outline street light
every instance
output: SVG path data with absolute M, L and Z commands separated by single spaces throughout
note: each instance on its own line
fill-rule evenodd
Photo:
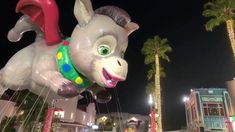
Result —
M 97 125 L 92 125 L 92 129 L 94 130 L 99 129 L 99 126 Z
M 148 102 L 152 107 L 153 102 L 153 98 L 151 94 L 149 94 L 149 98 Z
M 184 96 L 182 100 L 183 100 L 183 101 L 185 104 L 188 100 L 189 102 L 189 98 L 186 96 Z
M 188 117 L 189 119 L 187 112 L 187 106 L 186 105 L 189 100 L 189 97 L 188 96 L 184 96 L 182 99 L 182 100 L 184 103 L 185 110 L 186 120 L 186 124 L 188 127 Z

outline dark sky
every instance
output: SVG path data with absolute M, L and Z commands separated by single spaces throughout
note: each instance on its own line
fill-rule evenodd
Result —
M 129 65 L 128 77 L 126 81 L 118 84 L 116 91 L 118 94 L 118 98 L 114 94 L 112 102 L 105 105 L 99 105 L 99 112 L 108 112 L 120 110 L 125 112 L 148 115 L 149 109 L 147 102 L 147 96 L 145 92 L 147 68 L 144 64 L 144 57 L 140 51 L 145 40 L 150 37 L 157 35 L 168 38 L 173 49 L 173 52 L 169 54 L 171 61 L 170 63 L 161 62 L 167 75 L 162 81 L 163 105 L 163 110 L 164 130 L 171 130 L 178 129 L 185 124 L 184 107 L 182 101 L 182 96 L 189 93 L 190 88 L 215 87 L 225 87 L 225 81 L 232 79 L 234 72 L 232 68 L 234 65 L 231 49 L 226 35 L 225 24 L 215 29 L 214 32 L 205 32 L 204 25 L 207 19 L 201 16 L 203 7 L 205 0 L 197 0 L 193 1 L 185 0 L 178 1 L 166 0 L 92 0 L 95 9 L 104 5 L 116 5 L 126 10 L 130 15 L 133 21 L 139 24 L 140 29 L 131 35 L 129 41 L 129 45 L 125 57 Z M 8 31 L 20 16 L 20 14 L 15 14 L 14 10 L 17 0 L 6 0 L 1 1 L 0 28 L 0 49 L 1 53 L 0 60 L 0 67 L 2 67 L 13 54 L 30 43 L 34 34 L 30 33 L 26 34 L 22 41 L 15 44 L 8 42 L 6 36 Z M 76 23 L 73 13 L 73 6 L 74 0 L 57 0 L 60 10 L 60 28 L 65 35 L 70 35 Z M 119 102 L 122 108 L 117 108 Z M 110 90 L 113 95 L 115 90 Z

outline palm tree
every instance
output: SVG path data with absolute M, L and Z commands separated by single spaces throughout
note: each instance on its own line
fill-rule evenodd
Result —
M 161 94 L 160 79 L 160 75 L 164 76 L 163 68 L 161 68 L 159 59 L 161 59 L 165 60 L 169 62 L 170 60 L 166 53 L 172 51 L 172 49 L 169 45 L 169 41 L 165 38 L 161 38 L 157 35 L 152 38 L 147 39 L 144 43 L 143 47 L 141 50 L 142 54 L 146 55 L 145 56 L 145 61 L 144 59 L 145 64 L 150 66 L 150 68 L 148 72 L 148 80 L 154 79 L 153 78 L 154 74 L 155 76 L 155 82 L 150 82 L 147 86 L 147 90 L 152 93 L 154 101 L 154 106 L 157 111 L 159 116 L 158 119 L 158 130 L 161 132 L 162 130 L 162 121 L 161 102 Z M 155 87 L 154 85 L 155 83 Z
M 19 121 L 21 121 L 25 131 L 29 130 L 34 129 L 36 123 L 43 122 L 46 114 L 47 107 L 47 103 L 44 103 L 44 99 L 33 93 L 25 91 L 21 92 L 20 90 L 18 101 L 23 103 L 20 108 L 19 110 L 22 111 L 24 111 L 22 115 L 18 117 Z M 37 119 L 38 117 L 38 121 Z
M 16 119 L 16 116 L 12 116 L 14 117 L 5 117 L 0 124 L 0 131 L 3 131 L 4 128 L 4 132 L 16 132 L 16 129 L 14 127 Z
M 16 106 L 19 107 L 16 114 L 16 118 L 15 123 L 18 125 L 22 125 L 22 128 L 24 128 L 24 131 L 31 131 L 31 129 L 35 129 L 35 124 L 39 122 L 43 122 L 46 112 L 47 107 L 47 103 L 44 103 L 44 99 L 33 93 L 28 91 L 29 90 L 25 90 L 21 91 L 16 91 L 15 94 L 14 98 L 11 99 L 13 100 L 11 101 L 16 102 Z
M 216 27 L 222 24 L 222 23 L 226 23 L 226 26 L 232 49 L 234 57 L 235 57 L 235 44 L 234 27 L 234 20 L 233 20 L 235 17 L 235 0 L 210 0 L 209 2 L 204 5 L 204 10 L 202 14 L 204 16 L 210 18 L 210 19 L 205 25 L 205 27 L 207 31 L 211 31 Z
M 13 95 L 10 101 L 16 102 L 16 106 L 17 110 L 13 117 L 9 117 L 4 119 L 2 123 L 0 125 L 0 131 L 12 132 L 14 131 L 13 127 L 16 126 L 22 125 L 24 129 L 24 131 L 31 131 L 35 127 L 36 123 L 45 121 L 44 120 L 45 114 L 46 113 L 47 105 L 42 98 L 32 93 L 27 90 L 22 90 L 24 91 L 16 91 Z M 35 102 L 36 105 L 34 105 Z

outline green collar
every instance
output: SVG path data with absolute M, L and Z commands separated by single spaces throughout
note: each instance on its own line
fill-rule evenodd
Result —
M 86 88 L 92 85 L 92 84 L 87 78 L 77 71 L 73 65 L 69 55 L 68 52 L 68 48 L 69 46 L 70 38 L 66 38 L 59 47 L 57 53 L 57 57 L 58 67 L 61 74 L 67 79 L 71 81 L 76 84 L 77 84 L 78 88 Z

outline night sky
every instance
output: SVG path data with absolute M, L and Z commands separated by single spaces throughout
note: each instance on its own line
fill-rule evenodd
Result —
M 140 29 L 132 34 L 129 40 L 129 45 L 125 57 L 129 65 L 128 79 L 124 82 L 119 83 L 116 90 L 109 90 L 113 95 L 112 101 L 106 105 L 98 105 L 99 109 L 98 113 L 105 112 L 118 111 L 148 115 L 149 111 L 149 107 L 147 103 L 147 96 L 145 92 L 145 87 L 147 83 L 147 66 L 144 65 L 144 57 L 140 52 L 144 42 L 148 38 L 157 35 L 168 38 L 173 50 L 169 55 L 171 63 L 161 62 L 165 70 L 167 76 L 161 80 L 163 99 L 163 112 L 164 130 L 174 130 L 186 125 L 184 113 L 184 106 L 182 100 L 182 96 L 188 94 L 191 88 L 225 87 L 225 81 L 232 79 L 235 72 L 232 67 L 234 67 L 234 62 L 231 49 L 226 34 L 225 25 L 221 25 L 212 32 L 205 32 L 204 25 L 207 20 L 202 15 L 203 5 L 207 0 L 197 0 L 193 1 L 185 0 L 178 1 L 162 0 L 147 0 L 143 1 L 139 0 L 93 0 L 93 8 L 95 9 L 101 6 L 108 5 L 116 5 L 126 10 L 132 18 L 132 21 L 139 24 Z M 5 0 L 1 1 L 0 28 L 0 49 L 1 53 L 0 60 L 0 67 L 2 68 L 10 57 L 16 52 L 22 48 L 33 42 L 34 33 L 28 33 L 23 37 L 21 41 L 15 44 L 10 43 L 6 38 L 8 30 L 12 28 L 20 15 L 15 13 L 15 7 L 17 0 Z M 73 8 L 74 0 L 56 0 L 60 9 L 60 28 L 65 35 L 69 36 L 76 24 L 76 20 L 73 14 Z M 113 93 L 118 92 L 118 97 Z M 120 102 L 121 107 L 117 107 Z

